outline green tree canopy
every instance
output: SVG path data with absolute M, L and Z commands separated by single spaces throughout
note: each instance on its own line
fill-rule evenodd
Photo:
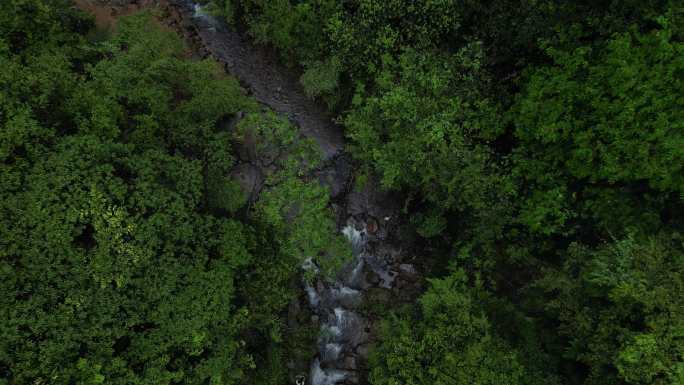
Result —
M 566 357 L 587 365 L 590 372 L 586 384 L 631 384 L 674 385 L 684 382 L 683 354 L 684 312 L 684 251 L 681 235 L 664 233 L 653 238 L 635 235 L 592 249 L 576 244 L 571 245 L 567 251 L 562 269 L 549 271 L 534 285 L 546 293 L 545 309 L 560 321 L 559 333 L 567 339 Z
M 373 371 L 370 376 L 373 385 L 414 385 L 507 384 L 512 385 L 525 383 L 525 371 L 519 362 L 515 351 L 510 349 L 502 340 L 492 333 L 490 324 L 477 299 L 468 288 L 464 271 L 458 271 L 445 278 L 431 280 L 429 289 L 420 299 L 420 314 L 415 316 L 392 316 L 383 325 L 380 345 L 374 353 Z
M 296 151 L 293 126 L 275 118 L 262 122 L 273 133 L 259 144 L 281 147 L 282 173 L 270 183 L 273 191 L 297 189 L 306 199 L 299 200 L 302 212 L 293 214 L 296 223 L 315 220 L 328 237 L 286 233 L 280 201 L 267 194 L 258 206 L 272 208 L 271 216 L 252 214 L 247 221 L 238 211 L 246 203 L 237 183 L 229 175 L 236 161 L 232 153 L 235 136 L 222 124 L 240 111 L 254 113 L 262 109 L 215 62 L 187 60 L 181 40 L 145 13 L 120 20 L 115 36 L 101 43 L 87 43 L 72 25 L 59 18 L 73 11 L 66 3 L 13 1 L 8 5 L 27 17 L 26 6 L 40 11 L 46 19 L 21 19 L 0 35 L 6 42 L 19 31 L 27 31 L 20 48 L 0 52 L 1 73 L 0 142 L 0 281 L 2 321 L 0 327 L 0 382 L 8 384 L 148 384 L 152 383 L 241 384 L 267 363 L 252 353 L 254 346 L 265 352 L 282 342 L 277 318 L 296 293 L 297 269 L 306 256 L 295 254 L 301 249 L 318 256 L 334 234 L 325 190 L 300 178 L 298 165 L 315 161 L 315 153 L 307 157 Z M 68 36 L 52 42 L 31 38 L 45 32 Z M 269 337 L 265 340 L 247 338 L 261 332 Z

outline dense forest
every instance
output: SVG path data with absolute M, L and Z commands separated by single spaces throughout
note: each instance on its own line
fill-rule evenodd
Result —
M 260 363 L 264 365 L 281 350 L 307 340 L 281 330 L 278 315 L 299 289 L 291 283 L 302 257 L 337 244 L 324 189 L 297 177 L 316 164 L 317 152 L 306 142 L 297 140 L 292 126 L 262 109 L 214 62 L 189 59 L 179 38 L 156 24 L 148 13 L 121 20 L 114 35 L 105 39 L 89 36 L 93 21 L 66 1 L 3 1 L 0 15 L 2 158 L 0 235 L 2 268 L 0 380 L 3 384 L 238 384 Z M 231 144 L 245 130 L 228 131 L 224 126 L 238 110 L 248 114 L 239 124 L 255 127 L 262 144 L 287 148 L 291 154 L 273 174 L 266 176 L 272 188 L 253 205 L 229 172 L 236 159 Z M 299 204 L 305 209 L 293 212 L 290 207 Z
M 276 52 L 281 62 L 299 73 L 301 85 L 313 102 L 325 105 L 344 129 L 357 181 L 378 177 L 383 189 L 397 193 L 426 284 L 424 292 L 412 302 L 384 309 L 362 382 L 374 385 L 581 385 L 684 385 L 684 4 L 677 0 L 564 1 L 560 0 L 205 0 L 208 10 Z M 120 19 L 112 32 L 97 28 L 92 17 L 67 0 L 1 0 L 0 11 L 0 384 L 291 384 L 287 359 L 312 360 L 317 330 L 304 324 L 288 328 L 283 315 L 293 299 L 302 295 L 302 262 L 315 255 L 324 275 L 332 275 L 352 254 L 337 228 L 328 189 L 311 177 L 322 157 L 314 143 L 298 135 L 296 126 L 256 102 L 217 62 L 193 55 L 192 48 L 150 10 Z M 254 141 L 255 152 L 271 154 L 261 195 L 253 196 L 234 170 L 243 155 L 237 144 Z

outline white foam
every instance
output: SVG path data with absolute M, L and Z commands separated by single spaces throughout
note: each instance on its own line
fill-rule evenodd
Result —
M 341 330 L 338 326 L 334 325 L 327 325 L 326 328 L 330 334 L 331 336 L 336 338 L 341 336 Z
M 312 271 L 316 273 L 320 272 L 318 267 L 311 257 L 309 257 L 304 260 L 302 264 L 302 268 L 307 271 Z
M 320 301 L 320 297 L 316 291 L 312 286 L 307 283 L 305 285 L 305 290 L 307 294 L 309 302 L 312 307 L 316 307 L 319 305 Z
M 325 355 L 324 359 L 327 361 L 336 361 L 338 358 L 342 350 L 342 346 L 338 343 L 327 343 L 325 346 Z
M 333 298 L 338 300 L 349 299 L 353 299 L 361 294 L 359 291 L 346 286 L 331 288 L 331 294 Z
M 193 5 L 193 9 L 194 13 L 193 16 L 197 18 L 205 17 L 208 15 L 207 14 L 202 8 L 201 4 L 196 3 Z
M 339 370 L 322 370 L 319 359 L 315 359 L 312 365 L 311 372 L 311 385 L 334 385 L 342 381 L 346 378 L 347 374 L 346 372 Z
M 364 237 L 365 231 L 360 231 L 356 229 L 353 225 L 346 225 L 342 230 L 342 234 L 350 241 L 353 250 L 355 254 L 358 254 L 362 249 L 364 245 Z
M 344 328 L 348 322 L 349 319 L 347 315 L 348 311 L 340 307 L 338 307 L 334 309 L 334 312 L 336 321 L 336 325 L 341 328 Z
M 343 295 L 354 296 L 359 294 L 360 293 L 359 290 L 353 289 L 349 287 L 345 286 L 340 289 L 340 293 Z

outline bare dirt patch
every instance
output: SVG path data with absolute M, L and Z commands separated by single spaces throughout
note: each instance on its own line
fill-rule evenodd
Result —
M 73 0 L 76 7 L 94 16 L 95 22 L 97 28 L 111 31 L 115 30 L 118 18 L 136 13 L 142 10 L 155 8 L 160 5 L 161 1 L 157 0 L 106 1 L 100 0 Z

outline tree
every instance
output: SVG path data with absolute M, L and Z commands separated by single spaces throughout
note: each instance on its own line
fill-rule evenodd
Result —
M 568 248 L 562 269 L 549 271 L 534 285 L 546 293 L 545 308 L 550 316 L 555 316 L 560 323 L 559 332 L 567 341 L 565 348 L 565 357 L 588 366 L 589 375 L 584 384 L 678 384 L 684 381 L 682 357 L 684 346 L 681 337 L 684 327 L 684 306 L 682 302 L 684 258 L 681 236 L 677 233 L 664 233 L 657 236 L 644 236 L 635 234 L 594 249 L 574 243 Z
M 74 37 L 62 52 L 42 41 L 28 39 L 20 52 L 3 51 L 0 59 L 9 72 L 2 71 L 0 158 L 0 247 L 0 306 L 3 316 L 0 325 L 0 382 L 12 384 L 45 383 L 59 384 L 244 383 L 265 365 L 251 353 L 256 346 L 264 352 L 263 340 L 247 340 L 250 333 L 270 332 L 267 346 L 281 342 L 276 321 L 297 289 L 298 268 L 305 256 L 295 254 L 300 249 L 316 254 L 327 248 L 323 238 L 292 237 L 283 224 L 282 211 L 246 220 L 236 212 L 245 203 L 229 174 L 236 160 L 232 152 L 233 138 L 221 123 L 242 111 L 250 113 L 260 109 L 215 62 L 186 60 L 180 38 L 158 26 L 148 13 L 122 19 L 112 40 L 92 44 Z M 273 190 L 295 187 L 317 201 L 300 200 L 303 220 L 318 220 L 321 231 L 332 229 L 323 190 L 301 180 L 295 171 L 303 161 L 292 141 L 294 129 L 275 119 L 263 122 L 274 133 L 268 140 L 289 145 L 278 160 L 283 171 L 271 181 Z M 47 15 L 60 15 L 67 3 L 43 3 Z M 64 33 L 78 34 L 56 20 L 53 28 L 64 28 Z M 255 280 L 243 280 L 248 271 Z M 266 196 L 262 205 L 270 207 Z
M 618 35 L 607 42 L 566 51 L 551 48 L 547 50 L 554 59 L 555 66 L 533 68 L 514 109 L 515 134 L 520 143 L 516 150 L 514 171 L 532 191 L 521 215 L 521 220 L 535 231 L 555 232 L 562 229 L 575 196 L 581 194 L 587 197 L 584 210 L 592 210 L 599 216 L 603 207 L 615 207 L 615 203 L 599 202 L 595 199 L 612 199 L 606 188 L 643 191 L 643 183 L 652 191 L 680 194 L 684 191 L 683 165 L 684 159 L 683 113 L 681 95 L 684 89 L 680 74 L 684 68 L 683 44 L 674 38 L 667 19 L 661 18 L 662 28 L 646 33 L 635 31 Z M 612 224 L 610 213 L 599 220 Z M 644 220 L 631 218 L 630 223 L 637 224 Z
M 370 378 L 373 385 L 414 385 L 429 384 L 448 385 L 471 384 L 525 384 L 525 369 L 519 364 L 515 351 L 510 349 L 502 340 L 492 334 L 490 324 L 467 285 L 464 271 L 458 271 L 445 278 L 431 280 L 429 289 L 420 299 L 420 314 L 413 317 L 391 316 L 383 325 L 380 344 L 374 354 Z

